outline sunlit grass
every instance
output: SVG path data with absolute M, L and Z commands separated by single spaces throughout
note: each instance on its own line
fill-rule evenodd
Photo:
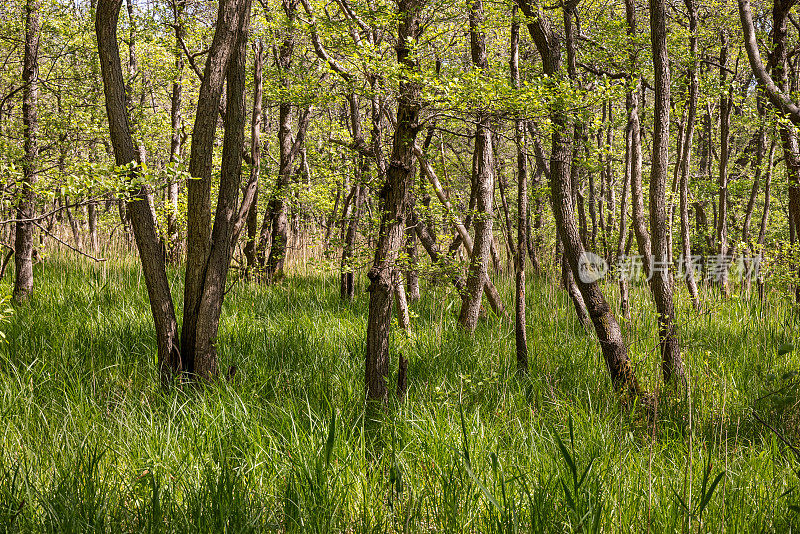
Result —
M 581 329 L 567 297 L 552 281 L 531 279 L 528 292 L 531 376 L 516 378 L 513 328 L 492 316 L 481 323 L 473 339 L 455 327 L 459 299 L 445 282 L 423 284 L 423 301 L 413 306 L 413 336 L 393 332 L 391 349 L 409 358 L 409 395 L 383 413 L 365 410 L 362 385 L 367 296 L 362 290 L 352 304 L 339 301 L 336 274 L 294 275 L 275 288 L 239 280 L 227 296 L 218 342 L 222 370 L 235 365 L 238 371 L 231 381 L 162 393 L 157 386 L 154 341 L 145 288 L 135 258 L 98 265 L 55 256 L 36 268 L 37 289 L 29 306 L 18 309 L 5 329 L 8 341 L 0 350 L 0 530 L 61 532 L 116 531 L 136 532 L 307 531 L 311 532 L 546 531 L 664 532 L 687 527 L 704 531 L 784 531 L 794 526 L 798 461 L 785 443 L 753 417 L 753 411 L 793 445 L 800 435 L 796 376 L 800 366 L 796 352 L 777 356 L 777 346 L 797 340 L 798 320 L 787 299 L 775 290 L 764 304 L 739 295 L 724 302 L 707 290 L 704 314 L 696 315 L 681 294 L 677 313 L 693 390 L 690 400 L 664 389 L 655 410 L 621 405 L 612 391 L 596 339 Z M 645 286 L 632 290 L 633 320 L 626 328 L 637 376 L 649 392 L 661 391 L 654 313 Z M 497 283 L 510 304 L 513 282 L 499 277 Z M 178 272 L 172 275 L 175 300 L 181 302 Z

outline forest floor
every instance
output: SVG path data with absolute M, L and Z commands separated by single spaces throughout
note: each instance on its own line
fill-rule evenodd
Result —
M 690 371 L 691 396 L 661 390 L 654 311 L 645 285 L 632 289 L 633 323 L 624 325 L 639 381 L 659 398 L 655 410 L 620 402 L 613 393 L 595 336 L 582 330 L 567 296 L 552 281 L 531 279 L 528 287 L 530 378 L 516 377 L 513 326 L 493 316 L 481 322 L 473 338 L 456 328 L 459 300 L 449 285 L 424 282 L 422 300 L 413 305 L 413 336 L 394 330 L 391 352 L 410 358 L 408 396 L 381 413 L 365 412 L 363 377 L 367 297 L 362 284 L 353 303 L 340 301 L 336 274 L 291 275 L 274 288 L 240 281 L 227 294 L 218 342 L 222 369 L 236 365 L 235 377 L 199 388 L 186 386 L 164 394 L 157 385 L 156 348 L 144 283 L 135 258 L 96 264 L 54 256 L 36 267 L 36 289 L 30 305 L 16 309 L 2 329 L 8 339 L 0 348 L 0 531 L 97 532 L 219 532 L 304 530 L 309 532 L 522 531 L 668 532 L 678 530 L 717 532 L 787 531 L 799 524 L 798 458 L 792 444 L 800 444 L 799 356 L 786 345 L 798 339 L 800 320 L 786 292 L 770 291 L 764 303 L 738 295 L 724 301 L 705 289 L 705 312 L 695 315 L 681 294 L 677 308 L 685 359 Z M 513 282 L 496 278 L 507 303 L 512 303 Z M 178 271 L 172 273 L 175 302 L 180 307 L 182 288 Z M 8 275 L 0 291 L 10 293 Z

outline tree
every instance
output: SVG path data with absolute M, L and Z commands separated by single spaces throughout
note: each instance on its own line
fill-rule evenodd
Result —
M 550 106 L 550 119 L 553 125 L 551 138 L 550 176 L 551 202 L 555 220 L 569 266 L 579 288 L 599 340 L 614 389 L 623 394 L 639 395 L 639 387 L 630 363 L 620 327 L 613 315 L 596 281 L 585 282 L 580 276 L 579 262 L 585 252 L 576 225 L 572 203 L 570 172 L 570 142 L 567 133 L 568 120 L 564 111 L 564 102 L 555 94 Z M 518 6 L 529 20 L 528 29 L 542 59 L 544 71 L 551 79 L 559 78 L 562 65 L 560 40 L 542 11 L 534 9 L 528 0 L 518 0 Z
M 208 380 L 218 374 L 215 342 L 232 248 L 237 215 L 247 217 L 237 207 L 241 176 L 241 161 L 244 139 L 244 74 L 250 6 L 249 0 L 222 0 L 219 5 L 216 31 L 207 59 L 200 90 L 193 132 L 189 171 L 193 179 L 187 185 L 189 195 L 187 259 L 180 349 L 177 338 L 177 323 L 165 268 L 165 260 L 153 215 L 151 196 L 146 185 L 138 185 L 128 206 L 150 299 L 159 349 L 159 365 L 162 383 L 169 384 L 184 371 Z M 141 156 L 134 146 L 125 105 L 125 90 L 116 35 L 121 0 L 98 0 L 96 28 L 112 143 L 118 166 L 125 168 L 134 183 L 141 173 Z M 222 89 L 227 78 L 227 107 L 219 190 L 213 228 L 211 224 L 211 179 L 213 147 Z
M 475 191 L 477 210 L 475 217 L 475 236 L 466 288 L 467 297 L 463 302 L 459 317 L 459 322 L 468 332 L 473 332 L 476 328 L 485 282 L 488 277 L 488 258 L 492 244 L 494 177 L 494 167 L 490 115 L 486 110 L 478 111 L 476 119 L 475 146 Z M 488 67 L 485 39 L 482 28 L 484 17 L 482 0 L 475 0 L 471 3 L 469 16 L 470 26 L 470 48 L 473 66 L 484 72 Z
M 662 359 L 662 370 L 664 381 L 668 383 L 676 378 L 685 383 L 685 377 L 677 334 L 672 289 L 672 280 L 668 270 L 672 262 L 669 253 L 665 205 L 668 164 L 670 88 L 670 75 L 666 36 L 666 0 L 650 0 L 650 21 L 653 58 L 655 95 L 654 106 L 655 119 L 654 124 L 652 167 L 650 182 L 650 222 L 653 239 L 654 260 L 651 266 L 651 288 L 658 313 L 659 337 Z
M 413 47 L 421 35 L 421 12 L 425 3 L 421 0 L 398 0 L 397 61 L 401 69 L 396 125 L 392 146 L 391 158 L 386 174 L 386 181 L 380 193 L 382 206 L 380 229 L 373 264 L 368 274 L 370 295 L 367 334 L 365 375 L 366 397 L 368 401 L 388 402 L 386 379 L 388 375 L 389 351 L 389 335 L 394 285 L 394 272 L 397 268 L 397 261 L 405 230 L 406 221 L 409 217 L 409 194 L 413 169 L 414 145 L 416 137 L 421 128 L 419 120 L 421 84 L 411 75 L 418 69 L 418 59 L 412 55 Z
M 35 206 L 34 186 L 38 177 L 38 121 L 39 75 L 40 4 L 38 0 L 28 0 L 26 4 L 24 62 L 22 79 L 23 89 L 24 158 L 22 180 L 19 186 L 20 190 L 20 199 L 17 208 L 17 217 L 14 248 L 15 252 L 15 267 L 14 300 L 20 304 L 28 299 L 33 288 L 33 268 L 34 228 L 33 218 Z

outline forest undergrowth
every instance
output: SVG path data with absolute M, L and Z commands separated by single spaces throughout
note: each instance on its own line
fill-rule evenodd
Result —
M 293 273 L 274 287 L 241 280 L 232 285 L 225 301 L 217 347 L 227 378 L 199 387 L 187 384 L 164 393 L 158 385 L 155 342 L 145 286 L 135 256 L 100 264 L 55 256 L 36 268 L 37 286 L 29 306 L 17 308 L 0 328 L 7 338 L 0 349 L 0 532 L 253 532 L 276 531 L 339 532 L 551 532 L 788 531 L 798 526 L 800 443 L 799 359 L 795 348 L 800 322 L 786 291 L 767 291 L 764 302 L 739 292 L 725 300 L 711 288 L 703 288 L 703 313 L 691 313 L 687 294 L 678 294 L 676 305 L 691 394 L 661 391 L 654 306 L 644 283 L 632 288 L 632 321 L 623 325 L 637 374 L 651 401 L 622 403 L 612 390 L 594 333 L 583 331 L 568 297 L 554 282 L 530 277 L 528 292 L 529 377 L 516 376 L 513 324 L 494 316 L 483 318 L 473 338 L 461 331 L 456 322 L 460 300 L 448 284 L 425 281 L 421 301 L 412 305 L 412 334 L 394 328 L 390 342 L 395 367 L 398 354 L 409 359 L 407 396 L 383 410 L 367 410 L 364 399 L 364 343 L 368 296 L 362 283 L 352 304 L 339 299 L 336 273 Z M 499 290 L 511 302 L 513 279 L 496 276 Z M 181 306 L 181 275 L 171 272 L 175 303 Z M 606 285 L 611 302 L 616 301 L 613 284 Z M 8 278 L 0 290 L 11 292 Z

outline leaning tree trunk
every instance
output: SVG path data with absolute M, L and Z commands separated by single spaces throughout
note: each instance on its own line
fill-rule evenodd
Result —
M 32 260 L 34 244 L 34 224 L 30 219 L 34 217 L 35 202 L 34 185 L 38 177 L 38 99 L 39 93 L 38 66 L 40 27 L 40 0 L 28 0 L 26 6 L 26 21 L 23 75 L 23 113 L 24 145 L 23 174 L 19 187 L 19 201 L 17 207 L 17 221 L 15 227 L 15 276 L 13 294 L 14 300 L 19 303 L 25 302 L 29 297 L 33 288 L 33 265 Z
M 800 220 L 800 146 L 796 129 L 800 124 L 800 107 L 788 97 L 789 84 L 786 70 L 788 54 L 787 47 L 788 22 L 791 8 L 798 2 L 794 0 L 775 0 L 773 8 L 771 52 L 769 54 L 769 63 L 772 73 L 772 77 L 761 62 L 750 9 L 749 0 L 738 0 L 740 20 L 744 35 L 745 46 L 752 71 L 775 109 L 789 121 L 780 121 L 779 128 L 789 183 L 789 206 L 790 220 Z M 796 291 L 796 298 L 800 302 L 800 291 Z
M 563 101 L 557 98 L 551 103 L 550 118 L 552 123 L 550 171 L 551 199 L 555 222 L 564 245 L 564 252 L 582 295 L 597 334 L 614 389 L 620 393 L 638 395 L 639 389 L 627 352 L 621 330 L 600 289 L 598 282 L 581 280 L 579 264 L 585 252 L 579 235 L 572 204 L 570 177 L 571 148 L 567 131 L 568 120 L 563 110 L 567 107 Z M 528 0 L 518 0 L 518 5 L 529 20 L 528 29 L 543 60 L 544 71 L 552 81 L 561 76 L 561 57 L 559 40 L 542 11 L 534 9 Z
M 420 105 L 419 101 L 421 89 L 419 82 L 401 74 L 397 110 L 397 117 L 391 159 L 386 172 L 386 181 L 381 192 L 383 210 L 373 265 L 368 274 L 370 299 L 369 304 L 365 361 L 365 387 L 367 400 L 386 403 L 388 399 L 387 379 L 389 368 L 389 339 L 393 294 L 393 279 L 409 213 L 409 196 L 411 188 L 415 139 L 420 129 L 419 119 Z M 417 61 L 411 54 L 411 50 L 421 31 L 422 0 L 399 0 L 398 5 L 399 14 L 398 35 L 396 50 L 398 62 L 405 71 L 413 72 L 419 69 Z
M 148 192 L 146 186 L 140 186 L 126 208 L 130 215 L 147 289 L 156 332 L 159 372 L 162 385 L 169 385 L 184 368 L 178 344 L 177 324 L 174 307 L 167 277 L 163 251 L 152 214 Z M 118 18 L 122 0 L 98 0 L 96 11 L 96 32 L 110 133 L 117 166 L 131 166 L 130 174 L 134 177 L 140 170 L 139 154 L 134 145 L 125 102 L 125 88 L 117 37 Z
M 672 281 L 669 271 L 672 262 L 669 256 L 669 242 L 665 203 L 668 168 L 670 85 L 670 77 L 666 36 L 666 11 L 665 0 L 650 0 L 650 22 L 653 57 L 655 94 L 654 101 L 655 109 L 652 166 L 650 185 L 650 220 L 654 258 L 651 268 L 651 288 L 658 313 L 659 335 L 664 382 L 670 383 L 675 377 L 685 384 L 685 376 L 677 333 L 673 300 Z

